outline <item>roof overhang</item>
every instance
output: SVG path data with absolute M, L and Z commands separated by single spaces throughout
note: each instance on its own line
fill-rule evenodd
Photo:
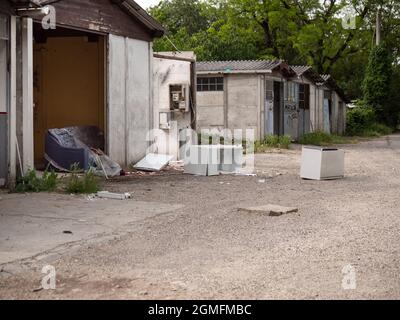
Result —
M 124 11 L 134 19 L 146 27 L 149 31 L 153 37 L 160 37 L 164 35 L 165 31 L 162 25 L 153 18 L 142 8 L 133 0 L 110 0 L 110 2 L 117 5 Z M 31 9 L 40 8 L 47 5 L 58 2 L 63 0 L 9 0 L 12 4 L 14 8 L 18 11 L 18 9 Z
M 197 71 L 196 73 L 199 75 L 219 75 L 238 74 L 270 74 L 274 71 L 270 70 L 235 70 L 229 71 L 231 70 L 227 70 L 223 71 Z
M 152 17 L 140 6 L 136 2 L 132 0 L 110 0 L 119 6 L 133 17 L 135 18 L 145 26 L 151 31 L 154 37 L 161 37 L 164 35 L 165 31 L 164 27 L 157 21 Z

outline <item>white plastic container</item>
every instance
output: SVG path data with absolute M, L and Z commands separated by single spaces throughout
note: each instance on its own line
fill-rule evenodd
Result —
M 302 151 L 301 170 L 301 179 L 320 180 L 328 180 L 339 179 L 344 178 L 345 156 L 344 151 L 335 148 L 331 148 L 315 147 L 304 146 Z

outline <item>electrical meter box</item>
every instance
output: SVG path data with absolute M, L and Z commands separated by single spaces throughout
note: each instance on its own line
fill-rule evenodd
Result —
M 187 84 L 178 84 L 176 85 L 170 85 L 170 110 L 172 111 L 176 111 L 189 112 L 190 100 L 190 86 Z

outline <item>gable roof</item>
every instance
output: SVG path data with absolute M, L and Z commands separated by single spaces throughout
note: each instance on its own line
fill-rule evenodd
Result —
M 335 81 L 330 74 L 323 74 L 319 76 L 325 81 L 316 84 L 319 86 L 321 86 L 325 85 L 332 90 L 334 90 L 345 103 L 349 103 L 351 102 L 347 97 L 344 92 Z
M 118 4 L 122 9 L 127 11 L 131 15 L 137 19 L 148 28 L 155 33 L 155 36 L 160 37 L 164 35 L 165 31 L 164 27 L 160 23 L 147 13 L 147 11 L 145 10 L 134 1 L 132 0 L 110 0 L 114 3 Z
M 293 71 L 298 75 L 296 76 L 301 76 L 303 75 L 308 71 L 312 69 L 311 66 L 304 65 L 302 66 L 292 66 L 291 64 L 290 68 L 291 67 Z
M 199 74 L 222 73 L 270 73 L 280 67 L 287 68 L 287 64 L 282 60 L 243 60 L 239 61 L 214 61 L 196 62 L 196 69 Z
M 307 78 L 317 85 L 319 84 L 317 83 L 323 83 L 326 81 L 322 76 L 315 72 L 311 66 L 303 65 L 298 66 L 294 66 L 290 65 L 290 68 L 296 73 L 297 77 L 305 77 Z
M 116 4 L 122 10 L 127 13 L 130 17 L 136 20 L 141 24 L 148 30 L 156 37 L 160 37 L 164 34 L 165 30 L 159 22 L 152 17 L 142 8 L 133 0 L 109 0 L 110 4 Z M 64 0 L 8 0 L 13 4 L 15 8 L 31 8 L 45 6 L 54 3 L 61 2 Z

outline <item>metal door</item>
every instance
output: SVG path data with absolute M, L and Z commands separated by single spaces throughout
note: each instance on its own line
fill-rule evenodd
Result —
M 265 97 L 265 135 L 270 135 L 274 134 L 274 129 L 275 131 L 274 124 L 274 81 L 268 80 L 266 80 L 265 83 L 266 92 Z
M 285 94 L 284 117 L 284 134 L 290 136 L 294 140 L 298 140 L 299 111 L 298 108 L 298 90 L 299 88 L 297 83 L 291 82 L 285 82 Z

